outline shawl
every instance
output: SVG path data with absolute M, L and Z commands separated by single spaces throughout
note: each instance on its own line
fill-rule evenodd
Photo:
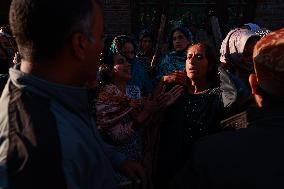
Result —
M 137 99 L 141 96 L 139 89 L 135 86 L 127 86 L 126 93 L 121 92 L 115 85 L 111 84 L 103 87 L 99 94 L 97 99 L 96 106 L 97 124 L 100 131 L 104 134 L 106 134 L 109 139 L 113 142 L 117 144 L 122 143 L 131 137 L 134 133 L 133 126 L 133 122 L 130 116 L 130 112 L 135 108 L 141 106 L 141 100 Z
M 182 71 L 185 69 L 186 55 L 186 51 L 180 52 L 173 51 L 163 57 L 160 64 L 158 65 L 157 70 L 157 77 L 155 78 L 159 79 L 164 76 L 174 72 L 177 71 Z
M 221 54 L 220 59 L 221 62 L 224 63 L 232 64 L 236 66 L 241 60 L 242 56 L 246 43 L 250 37 L 255 36 L 259 36 L 253 32 L 247 29 L 237 28 L 232 30 L 231 30 L 223 41 L 221 46 L 220 53 Z

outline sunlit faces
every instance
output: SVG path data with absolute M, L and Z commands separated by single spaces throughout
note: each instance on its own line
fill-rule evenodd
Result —
M 193 79 L 202 79 L 206 78 L 208 67 L 208 62 L 207 58 L 205 54 L 205 49 L 203 46 L 199 45 L 194 45 L 188 49 L 187 53 L 186 66 L 186 70 L 188 78 Z
M 141 42 L 141 49 L 143 52 L 147 52 L 151 50 L 152 50 L 152 41 L 151 37 L 144 37 Z
M 177 30 L 177 32 L 176 30 L 173 34 L 173 46 L 176 52 L 177 51 L 182 51 L 186 49 L 190 43 L 186 37 L 183 33 Z
M 113 68 L 113 74 L 114 80 L 125 80 L 127 81 L 131 79 L 131 65 L 124 56 L 119 55 L 115 55 L 113 61 L 114 61 Z
M 134 59 L 135 55 L 135 50 L 133 44 L 130 42 L 126 42 L 122 47 L 121 52 L 122 50 L 122 54 L 126 56 L 130 59 Z

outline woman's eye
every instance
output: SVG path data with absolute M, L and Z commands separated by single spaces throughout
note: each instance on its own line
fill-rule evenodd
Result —
M 202 60 L 203 58 L 203 56 L 199 55 L 197 57 L 198 60 Z

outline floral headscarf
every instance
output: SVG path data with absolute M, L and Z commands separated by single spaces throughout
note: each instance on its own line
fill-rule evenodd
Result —
M 114 55 L 119 54 L 124 56 L 121 51 L 124 44 L 130 42 L 128 43 L 132 43 L 134 47 L 134 51 L 137 52 L 138 46 L 134 39 L 134 38 L 131 37 L 126 35 L 120 35 L 116 37 L 115 37 L 111 45 L 109 53 L 111 54 L 109 55 Z

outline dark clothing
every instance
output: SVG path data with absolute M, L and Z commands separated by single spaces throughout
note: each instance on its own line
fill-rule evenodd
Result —
M 151 69 L 151 65 L 150 64 L 152 60 L 154 53 L 154 51 L 150 51 L 152 52 L 146 53 L 138 52 L 136 56 L 138 59 L 144 66 L 147 72 L 150 74 Z
M 180 97 L 174 105 L 170 107 L 165 116 L 165 121 L 161 129 L 158 159 L 157 182 L 157 188 L 168 188 L 168 183 L 183 166 L 189 158 L 192 144 L 198 139 L 203 136 L 218 132 L 223 130 L 220 125 L 220 121 L 225 118 L 225 113 L 237 99 L 237 92 L 235 86 L 230 81 L 228 75 L 222 75 L 227 73 L 221 73 L 221 85 L 218 87 L 212 88 L 199 94 L 189 94 L 187 93 Z
M 234 117 L 231 121 L 241 120 L 240 125 L 248 127 L 234 132 L 223 132 L 200 139 L 193 147 L 191 159 L 183 171 L 183 173 L 177 177 L 175 184 L 173 188 L 177 189 L 202 188 L 216 188 L 220 189 L 231 188 L 284 188 L 284 161 L 284 153 L 282 149 L 284 145 L 284 113 L 283 104 L 277 107 L 251 108 L 246 112 Z
M 55 118 L 49 110 L 45 108 L 50 106 L 49 100 L 31 93 L 24 93 L 11 83 L 10 83 L 9 87 L 11 103 L 9 105 L 9 125 L 10 125 L 8 137 L 9 137 L 9 146 L 7 154 L 7 160 L 6 164 L 7 166 L 8 188 L 18 189 L 19 188 L 56 188 L 67 189 L 66 181 L 62 169 L 63 165 L 61 160 L 62 158 L 59 138 L 57 131 Z M 1 146 L 5 143 L 3 140 Z M 36 126 L 40 124 L 40 128 Z M 2 125 L 1 123 L 1 128 L 3 129 Z
M 89 111 L 87 88 L 82 88 L 62 85 L 43 80 L 33 75 L 26 74 L 16 69 L 10 69 L 10 77 L 6 85 L 0 100 L 0 170 L 0 188 L 6 189 L 11 188 L 15 189 L 22 188 L 36 189 L 41 188 L 79 189 L 100 188 L 106 188 L 113 189 L 118 188 L 117 181 L 112 165 L 118 167 L 126 159 L 123 155 L 118 153 L 111 147 L 105 144 L 100 137 L 93 120 Z
M 9 75 L 7 74 L 0 74 L 0 98 L 2 93 L 2 92 L 6 84 L 9 77 Z
M 203 94 L 193 95 L 195 94 L 184 94 L 170 109 L 165 116 L 165 122 L 161 128 L 158 161 L 158 168 L 157 176 L 159 181 L 158 188 L 167 188 L 168 183 L 183 166 L 189 158 L 190 151 L 192 143 L 200 137 L 220 131 L 221 129 L 218 124 L 221 119 L 222 110 L 220 102 L 221 99 L 218 87 Z

